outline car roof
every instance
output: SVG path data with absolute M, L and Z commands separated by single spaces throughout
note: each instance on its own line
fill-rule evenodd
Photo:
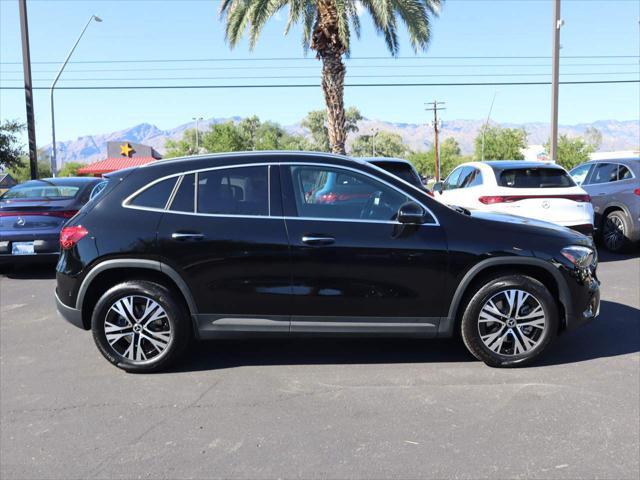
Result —
M 551 162 L 536 161 L 514 160 L 492 160 L 494 161 L 475 162 L 478 163 L 488 165 L 493 168 L 502 170 L 507 169 L 515 169 L 538 168 L 542 167 L 549 168 L 553 168 L 562 169 L 561 166 Z
M 612 163 L 624 163 L 628 162 L 631 163 L 635 163 L 640 162 L 640 157 L 631 157 L 629 158 L 602 158 L 590 160 L 586 163 L 614 162 Z
M 80 187 L 85 185 L 91 183 L 101 180 L 100 178 L 94 177 L 58 177 L 54 178 L 49 178 L 30 180 L 22 183 L 21 185 L 27 185 L 31 186 L 42 185 L 67 186 L 76 186 Z
M 392 157 L 355 157 L 370 163 L 383 162 L 393 163 L 412 164 L 409 160 Z

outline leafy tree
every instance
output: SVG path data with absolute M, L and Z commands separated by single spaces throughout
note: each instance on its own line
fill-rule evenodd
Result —
M 18 162 L 6 170 L 17 182 L 21 183 L 31 179 L 30 167 L 28 158 L 21 157 Z M 52 176 L 50 162 L 47 160 L 38 160 L 37 165 L 37 178 L 47 178 Z
M 25 153 L 19 139 L 19 135 L 26 126 L 15 120 L 7 120 L 0 123 L 0 168 L 8 168 L 16 166 L 20 167 L 21 161 L 20 157 Z
M 380 131 L 373 135 L 362 135 L 356 138 L 351 147 L 351 155 L 358 157 L 367 157 L 374 156 L 374 144 L 375 146 L 375 156 L 382 157 L 405 157 L 411 152 L 404 143 L 402 137 L 398 134 L 384 131 Z
M 310 131 L 312 139 L 311 148 L 316 151 L 327 152 L 331 151 L 330 140 L 326 110 L 316 110 L 308 113 L 307 117 L 302 120 L 301 125 Z M 344 127 L 346 134 L 358 131 L 357 122 L 363 119 L 358 109 L 352 106 L 345 111 L 345 123 Z
M 462 156 L 460 147 L 458 143 L 452 136 L 443 140 L 440 144 L 440 177 L 445 178 L 454 168 L 460 164 L 472 160 L 467 156 Z M 409 159 L 423 176 L 428 177 L 435 177 L 435 151 L 433 147 L 428 150 L 423 152 L 416 152 L 410 155 Z
M 563 134 L 558 137 L 557 157 L 556 162 L 566 169 L 569 170 L 580 164 L 589 160 L 590 156 L 596 149 L 594 145 L 589 143 L 582 138 L 578 137 L 571 138 Z M 545 145 L 545 150 L 548 154 L 550 150 L 550 142 L 548 141 Z
M 86 165 L 82 163 L 78 162 L 66 162 L 60 170 L 57 175 L 60 177 L 69 177 L 78 176 L 78 170 Z
M 513 129 L 488 126 L 483 126 L 475 140 L 475 158 L 479 160 L 483 158 L 482 152 L 483 134 L 484 130 L 484 160 L 524 160 L 524 155 L 521 151 L 527 147 L 527 132 L 523 129 Z
M 202 135 L 202 145 L 207 152 L 229 152 L 250 150 L 250 145 L 248 140 L 233 121 L 211 125 L 209 130 Z
M 222 0 L 220 11 L 226 22 L 226 38 L 232 48 L 238 44 L 244 33 L 248 28 L 250 49 L 255 46 L 260 34 L 268 20 L 282 9 L 288 6 L 288 18 L 285 35 L 294 24 L 302 23 L 304 50 L 311 48 L 322 62 L 322 77 L 321 82 L 326 104 L 328 136 L 331 149 L 334 153 L 344 154 L 347 135 L 344 104 L 344 81 L 346 70 L 343 57 L 349 53 L 351 32 L 360 37 L 360 8 L 366 10 L 372 17 L 375 30 L 384 36 L 387 47 L 394 57 L 399 51 L 398 18 L 406 25 L 410 42 L 414 51 L 425 50 L 429 42 L 431 17 L 439 13 L 441 0 L 232 0 Z
M 180 140 L 167 140 L 165 143 L 166 152 L 164 156 L 165 158 L 169 158 L 192 155 L 196 154 L 196 140 L 195 136 L 196 132 L 195 129 L 188 129 L 183 132 L 183 138 Z

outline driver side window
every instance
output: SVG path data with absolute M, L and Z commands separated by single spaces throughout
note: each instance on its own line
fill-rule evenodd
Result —
M 410 200 L 407 196 L 392 188 L 367 176 L 348 170 L 330 167 L 301 165 L 302 166 L 289 166 L 298 216 L 309 218 L 384 221 L 391 221 L 395 219 L 400 206 Z

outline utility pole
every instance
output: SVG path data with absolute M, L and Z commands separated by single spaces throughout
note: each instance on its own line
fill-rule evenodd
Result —
M 433 123 L 434 131 L 434 142 L 435 164 L 435 170 L 436 182 L 440 182 L 440 160 L 439 141 L 438 136 L 439 132 L 438 117 L 438 111 L 447 109 L 445 107 L 441 107 L 438 105 L 444 105 L 446 102 L 439 102 L 435 100 L 432 102 L 426 102 L 425 105 L 427 105 L 426 109 L 427 111 L 432 110 L 434 117 Z
M 21 31 L 24 79 L 26 113 L 29 149 L 30 169 L 31 179 L 37 179 L 37 152 L 35 132 L 34 107 L 33 103 L 32 80 L 29 40 L 27 9 L 26 0 L 19 0 L 19 7 Z
M 195 122 L 195 153 L 198 154 L 199 152 L 199 121 L 204 119 L 202 118 L 204 117 L 192 117 L 192 120 L 196 121 Z
M 485 161 L 485 134 L 489 123 L 492 110 L 497 93 L 497 91 L 495 91 L 493 96 L 489 111 L 487 118 L 487 119 L 483 128 L 482 135 L 481 161 Z
M 558 121 L 558 108 L 559 86 L 559 71 L 560 41 L 560 29 L 564 23 L 560 18 L 561 10 L 561 0 L 553 0 L 554 17 L 553 24 L 553 41 L 552 64 L 552 97 L 551 114 L 550 149 L 550 159 L 557 162 Z

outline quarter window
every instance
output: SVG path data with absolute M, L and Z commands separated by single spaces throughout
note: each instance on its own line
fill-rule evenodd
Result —
M 131 200 L 130 204 L 135 206 L 160 209 L 164 209 L 174 188 L 177 178 L 178 177 L 172 177 L 159 182 L 147 188 Z
M 243 167 L 206 171 L 198 173 L 198 204 L 197 209 L 198 213 L 265 216 L 269 215 L 268 197 L 269 193 L 268 181 L 268 166 L 258 166 L 256 167 Z
M 183 177 L 179 187 L 170 206 L 170 211 L 187 212 L 194 212 L 195 184 L 195 174 L 188 174 Z
M 391 187 L 375 180 L 365 175 L 337 168 L 314 166 L 290 166 L 289 170 L 291 175 L 297 212 L 300 217 L 330 219 L 370 220 L 375 221 L 394 221 L 401 205 L 411 199 Z
M 633 176 L 630 170 L 624 165 L 619 165 L 618 176 L 618 180 L 627 180 L 633 178 Z

